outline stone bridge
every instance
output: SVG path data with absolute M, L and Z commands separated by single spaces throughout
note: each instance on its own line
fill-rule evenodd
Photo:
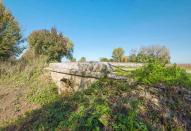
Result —
M 51 63 L 49 66 L 48 70 L 50 70 L 52 79 L 56 84 L 58 86 L 58 90 L 59 94 L 64 93 L 76 91 L 80 90 L 85 89 L 98 79 L 101 78 L 106 77 L 110 79 L 119 79 L 123 80 L 127 78 L 124 77 L 115 75 L 114 73 L 114 69 L 120 67 L 122 67 L 123 70 L 132 70 L 137 68 L 138 67 L 142 66 L 142 64 L 128 63 L 119 63 L 101 62 L 67 62 L 63 63 Z

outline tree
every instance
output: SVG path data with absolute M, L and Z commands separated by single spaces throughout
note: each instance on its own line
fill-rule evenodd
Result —
M 81 57 L 79 61 L 80 62 L 86 62 L 86 58 L 85 57 Z
M 14 17 L 15 16 L 12 16 L 11 12 L 10 12 L 5 8 L 1 2 L 0 3 L 0 58 L 1 60 L 5 60 L 11 57 L 17 56 L 24 50 L 19 45 L 22 40 L 21 39 L 22 37 L 20 28 L 18 23 Z
M 122 56 L 122 61 L 121 62 L 127 63 L 128 61 L 128 56 Z
M 137 59 L 136 61 L 137 57 L 137 51 L 133 49 L 130 51 L 129 60 L 129 62 L 137 62 Z
M 115 62 L 122 62 L 122 58 L 123 58 L 125 52 L 123 48 L 118 48 L 114 49 L 112 53 L 112 57 Z
M 160 62 L 165 63 L 170 63 L 170 53 L 168 49 L 164 46 L 156 45 L 150 45 L 152 46 L 144 47 L 141 48 L 139 53 L 138 54 L 138 59 L 141 59 L 138 61 L 143 62 L 148 62 L 149 59 L 158 59 Z
M 103 57 L 101 59 L 100 57 L 100 62 L 110 62 L 110 59 Z
M 137 62 L 146 63 L 150 61 L 152 59 L 156 59 L 163 63 L 170 63 L 170 53 L 168 49 L 169 48 L 164 47 L 166 46 L 154 45 L 149 46 L 140 48 L 138 52 L 134 51 L 136 52 L 131 53 L 131 55 L 129 57 L 131 62 Z
M 28 38 L 29 46 L 29 50 L 33 50 L 37 56 L 40 55 L 44 55 L 48 57 L 48 61 L 61 61 L 62 57 L 66 56 L 65 57 L 70 59 L 72 57 L 73 49 L 73 44 L 68 38 L 64 37 L 62 33 L 58 33 L 56 29 L 57 28 L 51 28 L 51 30 L 41 30 L 33 31 Z

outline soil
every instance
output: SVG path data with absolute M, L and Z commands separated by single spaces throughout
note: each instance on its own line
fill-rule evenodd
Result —
M 6 121 L 12 119 L 14 119 L 28 111 L 39 108 L 39 105 L 35 105 L 28 102 L 27 102 L 26 98 L 27 96 L 27 92 L 30 90 L 25 87 L 20 87 L 16 88 L 0 85 L 0 122 Z

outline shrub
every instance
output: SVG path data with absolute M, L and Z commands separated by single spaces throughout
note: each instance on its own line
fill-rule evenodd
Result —
M 176 64 L 172 65 L 174 66 L 168 65 L 166 65 L 157 60 L 153 60 L 151 61 L 143 67 L 138 69 L 133 72 L 135 80 L 139 83 L 144 84 L 152 85 L 157 84 L 164 84 L 168 86 L 177 86 L 190 87 L 191 83 L 191 82 L 188 75 L 185 70 L 182 69 L 176 66 Z

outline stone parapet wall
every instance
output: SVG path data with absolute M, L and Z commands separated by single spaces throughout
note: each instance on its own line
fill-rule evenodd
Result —
M 58 86 L 58 90 L 59 94 L 67 92 L 71 92 L 76 91 L 83 89 L 85 89 L 98 79 L 101 78 L 106 77 L 112 79 L 127 79 L 124 77 L 120 76 L 116 76 L 113 72 L 115 67 L 124 67 L 124 69 L 132 68 L 136 68 L 142 66 L 142 64 L 128 63 L 124 63 L 96 62 L 67 62 L 63 63 L 51 63 L 49 66 L 48 70 L 50 70 L 52 79 L 56 84 Z

